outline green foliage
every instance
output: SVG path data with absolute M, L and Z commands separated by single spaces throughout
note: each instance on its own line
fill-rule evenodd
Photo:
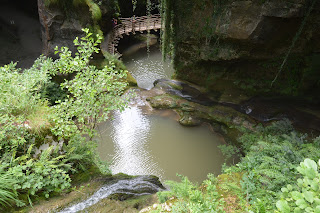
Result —
M 62 88 L 67 90 L 69 94 L 68 98 L 63 101 L 59 101 L 54 107 L 56 113 L 52 119 L 56 124 L 52 130 L 55 135 L 69 139 L 75 135 L 79 135 L 87 134 L 92 138 L 95 132 L 95 126 L 97 123 L 107 119 L 111 110 L 119 109 L 122 110 L 126 105 L 127 99 L 121 96 L 128 84 L 122 79 L 126 79 L 126 71 L 115 69 L 115 65 L 111 63 L 100 70 L 89 64 L 89 60 L 92 54 L 99 51 L 97 47 L 102 38 L 98 35 L 96 41 L 93 40 L 91 32 L 90 34 L 86 28 L 86 36 L 79 40 L 75 39 L 74 43 L 78 46 L 78 51 L 73 58 L 70 50 L 64 47 L 56 50 L 59 54 L 60 58 L 55 61 L 50 72 L 54 75 L 60 73 L 65 74 L 76 73 L 75 77 L 71 80 L 67 80 L 61 84 Z M 76 124 L 74 121 L 75 117 L 77 120 Z
M 53 81 L 46 82 L 43 86 L 42 90 L 40 91 L 41 99 L 47 99 L 49 102 L 51 106 L 55 105 L 57 101 L 66 99 L 67 98 L 67 94 L 66 93 L 61 87 L 59 84 Z
M 277 194 L 284 185 L 290 184 L 294 183 L 298 174 L 295 169 L 304 158 L 308 157 L 312 159 L 318 159 L 320 156 L 320 147 L 315 143 L 306 140 L 306 135 L 295 132 L 288 121 L 283 121 L 279 122 L 276 122 L 272 125 L 265 128 L 259 127 L 257 128 L 258 132 L 246 133 L 239 139 L 244 145 L 246 155 L 237 166 L 237 172 L 245 172 L 242 183 L 242 187 L 244 191 L 244 195 L 248 201 L 250 201 L 253 206 L 257 204 L 257 199 L 259 199 L 263 202 L 266 209 L 269 210 L 274 209 L 274 204 L 279 195 Z
M 42 87 L 42 85 L 48 81 L 48 73 L 43 69 L 47 64 L 43 56 L 36 60 L 34 64 L 31 68 L 26 70 L 22 73 L 20 73 L 21 70 L 16 68 L 16 63 L 11 63 L 0 68 L 0 82 L 1 80 L 0 89 L 0 113 L 12 115 L 17 116 L 21 115 L 26 116 L 35 110 L 40 104 L 41 106 L 44 100 L 40 100 L 40 96 L 39 92 Z
M 208 179 L 204 181 L 201 187 L 199 187 L 190 182 L 187 177 L 181 176 L 181 182 L 177 182 L 171 181 L 165 183 L 169 185 L 171 192 L 159 192 L 158 196 L 163 202 L 167 198 L 173 195 L 179 199 L 179 202 L 174 203 L 172 207 L 172 212 L 182 213 L 183 212 L 223 212 L 222 205 L 223 201 L 218 194 L 216 187 L 216 178 L 212 174 L 208 174 Z
M 282 193 L 281 195 L 282 199 L 277 201 L 276 206 L 279 211 L 285 213 L 293 212 L 297 213 L 302 212 L 320 212 L 320 175 L 318 167 L 319 164 L 320 167 L 320 160 L 318 161 L 318 166 L 316 162 L 308 158 L 301 162 L 300 165 L 295 169 L 304 177 L 297 180 L 296 184 L 292 185 L 288 184 L 287 187 L 281 188 Z
M 317 164 L 313 161 L 320 158 L 320 136 L 312 140 L 308 140 L 306 135 L 296 132 L 288 120 L 275 122 L 266 127 L 259 125 L 252 131 L 244 133 L 239 139 L 245 155 L 238 164 L 230 167 L 224 167 L 223 174 L 218 177 L 219 183 L 211 177 L 203 185 L 212 185 L 210 192 L 215 193 L 209 197 L 213 198 L 211 202 L 216 212 L 221 210 L 231 209 L 236 212 L 275 212 L 277 207 L 281 212 L 317 212 L 319 196 L 319 181 L 320 177 Z M 190 183 L 187 178 L 183 178 L 181 183 L 168 182 L 172 192 L 168 192 L 158 197 L 163 201 L 170 197 L 178 197 L 177 201 L 175 201 L 173 210 L 177 212 L 211 212 L 207 209 L 211 206 L 204 203 L 209 191 L 208 187 L 204 190 Z M 229 154 L 234 150 L 232 147 L 225 146 L 221 148 Z M 220 199 L 218 197 L 224 197 L 224 202 Z M 306 158 L 310 158 L 301 163 Z
M 111 63 L 100 70 L 89 64 L 92 53 L 100 51 L 97 47 L 102 38 L 98 35 L 96 42 L 92 37 L 91 33 L 85 28 L 86 36 L 80 39 L 76 38 L 74 42 L 78 50 L 74 55 L 65 47 L 57 48 L 60 58 L 55 61 L 49 58 L 39 57 L 31 68 L 23 71 L 16 69 L 13 63 L 0 68 L 0 79 L 2 83 L 0 87 L 0 160 L 1 164 L 0 173 L 0 206 L 12 204 L 23 207 L 28 202 L 31 206 L 33 197 L 41 195 L 47 198 L 54 193 L 62 192 L 71 186 L 70 174 L 85 172 L 96 164 L 104 173 L 110 173 L 108 167 L 100 161 L 95 152 L 96 143 L 83 136 L 94 136 L 96 123 L 106 119 L 110 111 L 116 109 L 123 109 L 126 105 L 126 98 L 120 97 L 127 85 L 126 80 L 126 72 L 117 68 Z M 51 75 L 73 74 L 73 78 L 64 82 L 59 86 L 67 92 L 67 96 L 58 96 L 50 101 L 57 100 L 54 106 L 48 108 L 46 99 L 52 91 L 59 91 L 58 87 L 50 81 Z M 37 154 L 36 146 L 47 142 L 51 138 L 47 149 Z M 45 132 L 39 131 L 44 124 Z M 34 126 L 39 126 L 38 131 Z M 18 194 L 20 200 L 16 199 Z M 58 144 L 63 143 L 62 147 Z
M 225 162 L 229 161 L 228 160 L 232 158 L 234 164 L 234 159 L 235 157 L 239 157 L 240 156 L 240 152 L 239 148 L 235 147 L 237 146 L 229 145 L 219 145 L 218 147 L 221 151 L 225 158 Z
M 58 149 L 54 149 L 53 145 L 41 153 L 39 159 L 32 159 L 30 155 L 32 148 L 30 145 L 28 153 L 17 158 L 12 161 L 11 165 L 8 165 L 8 169 L 7 173 L 11 175 L 16 179 L 15 183 L 14 188 L 19 191 L 25 193 L 29 196 L 34 195 L 40 190 L 47 199 L 49 197 L 49 193 L 54 192 L 60 192 L 64 189 L 69 188 L 71 180 L 67 172 L 71 165 L 65 164 L 64 155 L 58 155 Z M 54 157 L 55 154 L 58 157 Z
M 174 6 L 174 1 L 172 0 L 162 0 L 161 3 L 161 16 L 162 26 L 164 26 L 164 31 L 162 31 L 161 37 L 161 41 L 163 58 L 166 59 L 167 55 L 174 56 L 174 37 L 175 33 L 174 28 L 174 14 L 173 10 Z
M 0 179 L 0 206 L 11 205 L 13 201 L 14 202 L 19 202 L 18 198 L 17 200 L 18 195 L 16 191 L 13 186 L 14 185 L 16 181 L 15 178 L 8 174 L 4 173 L 3 168 L 1 168 Z
M 158 199 L 160 203 L 163 203 L 170 199 L 170 197 L 174 196 L 174 193 L 171 191 L 159 191 L 161 192 L 157 192 Z

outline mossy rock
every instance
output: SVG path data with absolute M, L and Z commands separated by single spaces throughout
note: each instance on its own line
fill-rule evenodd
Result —
M 256 122 L 247 115 L 237 111 L 234 109 L 229 107 L 218 105 L 209 108 L 208 115 L 210 120 L 221 122 L 230 128 L 236 126 L 242 126 L 248 129 L 252 129 Z
M 85 182 L 87 182 L 95 178 L 99 177 L 103 176 L 102 175 L 98 167 L 96 165 L 92 165 L 91 167 L 84 172 L 80 173 L 77 174 L 72 176 L 72 185 L 79 185 Z M 109 175 L 103 175 L 105 177 L 111 176 L 111 174 L 107 174 Z
M 183 86 L 180 84 L 176 83 L 172 81 L 170 81 L 166 83 L 174 89 L 177 90 L 183 90 Z
M 129 86 L 137 86 L 137 83 L 136 79 L 132 76 L 130 72 L 127 72 L 127 76 L 126 80 L 129 84 Z
M 15 212 L 32 212 L 36 213 L 49 212 L 57 212 L 67 207 L 88 199 L 93 194 L 99 189 L 107 184 L 112 184 L 119 180 L 125 180 L 137 178 L 142 178 L 142 179 L 158 186 L 164 189 L 158 177 L 150 175 L 148 176 L 133 176 L 121 173 L 114 175 L 103 175 L 97 171 L 97 168 L 93 167 L 85 173 L 73 177 L 72 188 L 68 191 L 58 195 L 54 196 L 49 199 L 40 198 L 33 204 L 33 208 L 29 207 L 18 210 Z M 137 212 L 137 209 L 140 209 L 147 205 L 149 205 L 156 201 L 152 195 L 158 191 L 152 190 L 146 186 L 141 186 L 140 189 L 135 191 L 135 193 L 142 193 L 141 197 L 134 196 L 129 193 L 124 192 L 111 195 L 112 200 L 108 198 L 100 200 L 98 203 L 83 210 L 83 212 L 97 212 L 92 209 L 102 209 L 99 212 Z M 106 210 L 104 209 L 109 209 L 110 206 L 113 211 Z M 12 212 L 15 210 L 9 209 L 10 211 L 5 212 Z M 125 202 L 119 202 L 122 201 L 129 200 Z M 124 209 L 130 209 L 130 211 Z
M 195 109 L 194 105 L 189 102 L 182 102 L 180 105 L 182 111 L 188 112 L 192 112 L 196 110 Z
M 163 95 L 157 96 L 149 98 L 148 100 L 153 108 L 162 109 L 173 109 L 178 107 L 177 101 L 177 97 L 172 95 L 165 94 Z
M 140 210 L 147 206 L 152 205 L 157 202 L 157 197 L 154 195 L 144 195 L 144 196 L 133 198 L 123 201 L 107 199 L 103 199 L 96 204 L 87 208 L 80 212 L 104 212 L 121 213 L 125 212 L 126 213 L 136 213 Z
M 179 123 L 184 126 L 198 126 L 202 123 L 201 120 L 193 116 L 190 113 L 186 112 L 182 111 L 184 110 L 176 110 L 180 116 Z

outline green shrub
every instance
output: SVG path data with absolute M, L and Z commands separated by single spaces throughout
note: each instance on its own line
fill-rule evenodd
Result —
M 80 39 L 76 38 L 74 42 L 78 50 L 74 57 L 67 47 L 55 48 L 60 57 L 57 61 L 40 56 L 31 68 L 23 71 L 16 69 L 14 62 L 0 68 L 0 79 L 2 83 L 0 87 L 0 160 L 1 164 L 0 177 L 5 185 L 0 185 L 0 206 L 14 203 L 18 206 L 22 206 L 32 202 L 33 197 L 41 195 L 47 198 L 54 193 L 60 193 L 71 186 L 71 179 L 69 175 L 80 172 L 85 172 L 96 165 L 106 173 L 110 172 L 107 166 L 101 162 L 95 152 L 96 144 L 83 135 L 94 137 L 95 131 L 95 125 L 99 122 L 108 118 L 110 111 L 116 109 L 124 109 L 127 98 L 122 98 L 123 91 L 127 87 L 125 71 L 118 69 L 111 63 L 100 70 L 89 64 L 92 54 L 99 51 L 97 47 L 101 41 L 101 37 L 97 35 L 98 40 L 94 40 L 91 33 L 85 28 L 86 36 Z M 68 96 L 55 96 L 56 104 L 50 108 L 47 104 L 48 90 L 54 90 L 58 89 L 55 84 L 51 82 L 51 75 L 64 74 L 71 74 L 75 76 L 61 84 L 61 88 L 68 92 Z M 36 155 L 35 146 L 49 141 L 48 148 Z M 63 147 L 53 144 L 63 142 Z M 20 200 L 16 199 L 18 192 Z M 6 184 L 9 180 L 12 184 Z
M 69 188 L 71 180 L 67 172 L 70 168 L 70 165 L 64 163 L 65 155 L 60 155 L 54 158 L 53 154 L 58 155 L 58 149 L 56 149 L 52 146 L 42 152 L 39 159 L 34 159 L 30 156 L 32 145 L 27 155 L 23 155 L 15 159 L 12 163 L 14 166 L 10 165 L 8 169 L 7 173 L 12 175 L 16 179 L 14 187 L 18 190 L 27 194 L 27 196 L 34 195 L 38 192 L 42 192 L 45 197 L 48 198 L 51 192 L 60 192 L 64 189 Z
M 198 187 L 192 184 L 187 178 L 183 177 L 181 183 L 168 182 L 172 190 L 158 197 L 163 201 L 169 196 L 174 196 L 178 198 L 174 203 L 173 212 L 210 212 L 212 208 L 214 212 L 233 210 L 236 212 L 273 212 L 277 209 L 283 212 L 318 212 L 319 190 L 319 181 L 320 179 L 317 164 L 313 161 L 320 158 L 320 137 L 311 140 L 304 134 L 296 132 L 288 120 L 275 122 L 267 127 L 259 125 L 252 131 L 246 132 L 239 138 L 245 155 L 238 164 L 228 167 L 224 166 L 223 174 L 218 177 L 219 183 L 218 185 L 215 178 L 209 177 L 202 186 Z M 235 179 L 242 179 L 239 183 L 231 179 L 225 182 L 221 181 L 226 177 L 235 177 L 236 173 L 239 177 Z M 212 200 L 210 205 L 205 202 L 208 198 Z M 230 148 L 228 147 L 222 147 L 227 152 Z M 298 164 L 306 158 L 310 158 L 302 163 Z M 303 175 L 303 179 L 298 179 L 298 184 L 296 180 Z M 224 196 L 224 201 L 219 198 Z M 203 186 L 207 186 L 205 191 Z M 233 205 L 231 208 L 227 205 Z
M 36 60 L 33 66 L 29 69 L 25 70 L 21 73 L 21 70 L 16 68 L 16 63 L 11 63 L 0 68 L 0 113 L 12 115 L 17 116 L 21 115 L 26 116 L 36 110 L 38 106 L 43 106 L 44 101 L 40 99 L 40 95 L 39 91 L 41 90 L 43 84 L 48 81 L 48 73 L 44 70 L 40 70 L 40 63 L 43 68 L 46 65 L 44 57 L 40 57 L 40 58 Z
M 318 165 L 320 166 L 320 161 L 319 159 L 318 164 L 314 161 L 308 158 L 307 158 L 296 168 L 298 172 L 303 176 L 297 180 L 296 184 L 292 185 L 288 185 L 281 189 L 282 193 L 281 195 L 282 199 L 277 201 L 276 205 L 278 210 L 283 213 L 288 213 L 292 212 L 296 213 L 303 212 L 311 212 L 320 213 L 320 175 Z
M 178 198 L 178 202 L 175 202 L 172 208 L 172 212 L 182 213 L 183 212 L 223 212 L 222 204 L 223 202 L 216 189 L 216 178 L 212 174 L 208 174 L 208 179 L 204 181 L 200 188 L 189 181 L 190 180 L 186 177 L 181 176 L 181 182 L 167 181 L 166 184 L 169 185 L 171 192 L 164 191 L 158 193 L 158 197 L 163 201 L 169 197 L 174 196 Z
M 127 82 L 125 80 L 127 75 L 125 70 L 116 69 L 115 65 L 111 63 L 106 66 L 102 69 L 98 69 L 94 66 L 89 64 L 89 60 L 94 52 L 99 53 L 98 46 L 102 38 L 100 35 L 96 35 L 98 39 L 95 42 L 90 32 L 85 28 L 86 36 L 79 41 L 77 37 L 74 41 L 78 51 L 73 58 L 71 51 L 67 47 L 56 48 L 56 53 L 59 53 L 60 58 L 55 61 L 50 68 L 51 75 L 62 74 L 68 74 L 75 73 L 73 80 L 67 80 L 61 84 L 62 88 L 68 91 L 69 96 L 63 101 L 59 100 L 54 107 L 55 113 L 52 119 L 56 125 L 51 129 L 55 135 L 69 139 L 75 135 L 79 134 L 81 135 L 86 134 L 92 138 L 95 133 L 95 125 L 99 122 L 108 119 L 110 111 L 118 109 L 123 110 L 127 103 L 129 96 L 125 98 L 121 96 L 127 86 Z M 77 120 L 76 124 L 73 119 Z

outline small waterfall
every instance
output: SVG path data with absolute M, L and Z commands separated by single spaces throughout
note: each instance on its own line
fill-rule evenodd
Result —
M 130 179 L 126 179 L 118 180 L 115 182 L 106 185 L 102 187 L 90 197 L 86 200 L 67 208 L 66 208 L 58 213 L 74 213 L 82 210 L 97 203 L 101 200 L 111 195 L 118 194 L 124 194 L 128 197 L 132 197 L 151 194 L 164 189 L 160 182 L 153 176 L 140 176 Z

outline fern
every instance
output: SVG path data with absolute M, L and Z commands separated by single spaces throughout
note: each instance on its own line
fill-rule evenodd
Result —
M 17 193 L 13 186 L 16 182 L 14 178 L 11 176 L 7 174 L 1 173 L 0 176 L 0 206 L 3 206 L 12 205 L 12 202 L 19 202 Z

